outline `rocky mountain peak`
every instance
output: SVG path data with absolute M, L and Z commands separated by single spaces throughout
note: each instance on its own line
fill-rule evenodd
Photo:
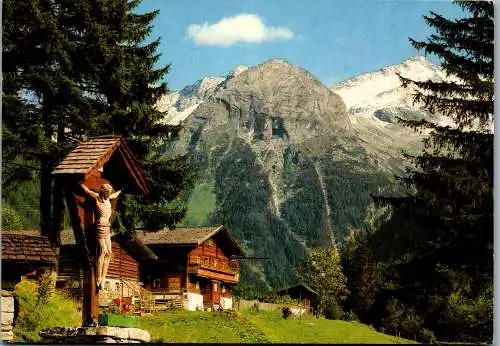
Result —
M 248 70 L 248 67 L 243 65 L 238 65 L 229 73 L 228 78 L 233 78 L 245 71 Z
M 226 81 L 224 88 L 214 95 L 216 99 L 225 104 L 231 109 L 237 109 L 241 116 L 253 118 L 258 117 L 272 119 L 282 119 L 285 123 L 290 121 L 289 127 L 299 130 L 301 126 L 305 129 L 311 127 L 327 131 L 350 131 L 350 124 L 346 112 L 345 104 L 339 96 L 333 93 L 325 86 L 307 71 L 292 64 L 282 59 L 273 59 L 252 67 L 242 73 Z

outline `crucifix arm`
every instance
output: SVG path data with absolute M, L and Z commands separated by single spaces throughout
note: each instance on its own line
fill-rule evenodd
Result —
M 90 196 L 96 199 L 99 196 L 98 193 L 95 192 L 91 190 L 82 183 L 81 185 L 80 183 L 80 185 L 85 192 L 86 193 Z
M 118 197 L 118 196 L 121 192 L 121 190 L 119 190 L 110 195 L 109 199 L 114 199 Z

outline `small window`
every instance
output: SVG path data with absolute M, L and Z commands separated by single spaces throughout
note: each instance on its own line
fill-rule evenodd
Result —
M 104 288 L 105 291 L 109 291 L 111 290 L 111 286 L 109 281 L 105 281 Z
M 117 281 L 115 284 L 115 291 L 120 291 L 120 285 Z
M 213 288 L 215 293 L 216 291 L 217 293 L 217 288 L 218 284 L 216 283 L 215 282 Z
M 209 266 L 209 259 L 207 258 L 204 259 L 204 264 L 205 266 Z
M 153 288 L 160 288 L 160 279 L 154 279 L 153 282 Z
M 207 241 L 207 245 L 210 246 L 214 245 L 213 244 L 213 240 L 212 239 L 208 239 Z
M 200 257 L 196 257 L 195 259 L 195 263 L 198 264 L 200 264 Z
M 218 263 L 217 259 L 214 259 L 214 267 L 217 267 Z

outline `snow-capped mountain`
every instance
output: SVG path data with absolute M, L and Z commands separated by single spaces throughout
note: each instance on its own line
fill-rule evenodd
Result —
M 398 75 L 417 81 L 425 81 L 430 80 L 437 81 L 441 81 L 445 80 L 445 75 L 442 69 L 425 58 L 420 56 L 414 56 L 400 64 L 385 67 L 378 71 L 366 73 L 341 82 L 331 86 L 330 90 L 340 95 L 346 104 L 351 121 L 355 124 L 359 117 L 374 117 L 374 120 L 379 120 L 393 124 L 395 115 L 400 115 L 405 112 L 410 113 L 418 112 L 423 114 L 419 105 L 413 104 L 412 94 L 415 92 L 413 88 L 402 88 Z
M 343 81 L 331 86 L 330 90 L 342 97 L 347 107 L 349 118 L 353 125 L 359 123 L 361 118 L 366 118 L 365 123 L 369 119 L 379 126 L 395 123 L 396 116 L 417 117 L 425 117 L 430 115 L 422 111 L 420 107 L 413 103 L 412 95 L 415 89 L 401 87 L 401 82 L 398 75 L 418 81 L 430 80 L 437 81 L 442 81 L 446 78 L 442 69 L 422 56 L 414 56 L 399 64 L 385 67 L 377 71 L 365 73 Z M 173 92 L 165 96 L 158 102 L 157 107 L 162 111 L 169 111 L 165 121 L 172 124 L 177 124 L 183 121 L 206 100 L 213 96 L 216 91 L 223 89 L 229 80 L 248 70 L 246 66 L 238 65 L 225 76 L 215 76 L 205 77 L 179 91 Z
M 248 69 L 248 67 L 242 65 L 238 65 L 229 73 L 225 77 L 219 76 L 213 76 L 205 77 L 191 85 L 185 87 L 179 91 L 176 91 L 164 96 L 157 104 L 158 109 L 161 111 L 168 111 L 168 115 L 165 119 L 166 123 L 176 124 L 180 123 L 188 116 L 202 103 L 211 96 L 218 90 L 224 87 L 227 80 L 235 77 Z

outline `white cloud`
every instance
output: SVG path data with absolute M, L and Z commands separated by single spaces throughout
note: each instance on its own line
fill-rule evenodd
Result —
M 193 39 L 196 44 L 201 45 L 208 45 L 229 46 L 238 42 L 255 43 L 261 43 L 267 41 L 292 39 L 295 35 L 290 29 L 282 27 L 266 27 L 261 17 L 253 14 L 240 14 L 233 17 L 227 17 L 223 18 L 218 22 L 214 24 L 208 24 L 206 21 L 203 25 L 193 24 L 189 25 L 187 29 L 187 37 Z

